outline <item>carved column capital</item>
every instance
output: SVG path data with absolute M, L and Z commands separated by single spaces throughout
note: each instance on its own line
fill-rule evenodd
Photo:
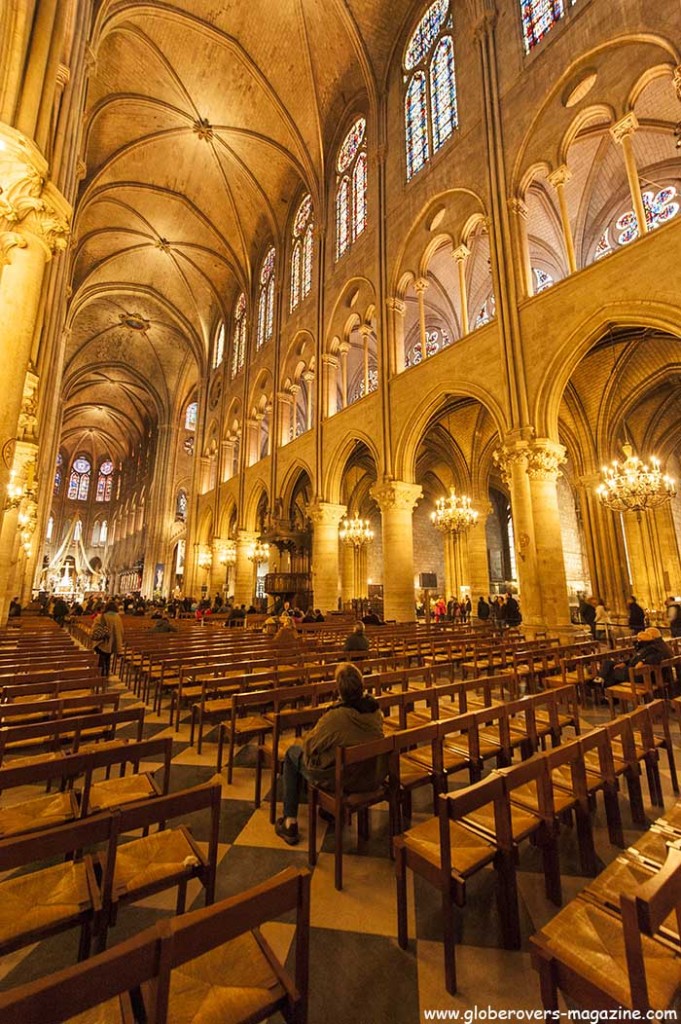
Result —
M 676 93 L 678 99 L 681 103 L 681 64 L 676 66 L 673 71 L 673 83 Z
M 419 278 L 414 281 L 413 287 L 417 295 L 421 295 L 425 293 L 429 286 L 428 280 L 424 278 Z
M 471 255 L 471 250 L 463 243 L 452 251 L 452 258 L 458 263 L 465 263 Z
M 563 445 L 547 439 L 539 439 L 529 446 L 527 472 L 531 479 L 540 480 L 557 480 L 561 474 L 559 467 L 566 462 L 566 450 Z
M 389 310 L 404 318 L 406 311 L 406 303 L 397 297 L 390 297 L 386 299 L 386 305 Z
M 527 441 L 521 440 L 516 440 L 504 444 L 498 449 L 493 452 L 493 459 L 500 472 L 503 482 L 509 484 L 513 467 L 514 465 L 521 464 L 526 468 L 529 445 Z
M 0 266 L 7 265 L 11 262 L 9 254 L 12 248 L 16 247 L 21 248 L 25 248 L 27 244 L 25 237 L 18 232 L 14 231 L 0 231 Z
M 347 507 L 344 505 L 315 500 L 307 506 L 306 511 L 307 515 L 315 526 L 319 526 L 338 527 L 341 520 L 347 513 Z
M 52 183 L 48 183 L 48 165 L 37 147 L 20 133 L 4 124 L 0 130 L 3 145 L 0 149 L 0 230 L 34 234 L 45 248 L 46 259 L 66 248 L 68 236 L 71 207 Z
M 418 484 L 401 481 L 390 481 L 383 483 L 377 483 L 370 490 L 371 497 L 375 500 L 382 512 L 395 509 L 412 512 L 423 493 L 422 487 Z
M 565 163 L 557 168 L 548 175 L 548 181 L 556 190 L 571 180 L 572 176 L 572 172 Z
M 339 367 L 340 363 L 339 359 L 335 355 L 328 353 L 322 354 L 322 364 L 330 368 L 335 369 Z
M 528 209 L 527 205 L 523 199 L 517 196 L 515 197 L 511 197 L 508 202 L 509 210 L 515 215 L 521 217 L 525 220 L 527 220 L 528 214 Z
M 613 139 L 616 143 L 621 144 L 625 138 L 629 138 L 639 127 L 639 123 L 635 113 L 630 112 L 610 127 L 609 131 Z
M 37 422 L 38 398 L 37 394 L 39 379 L 36 373 L 29 369 L 26 374 L 21 408 L 19 416 L 17 434 L 18 440 L 22 442 L 37 443 Z

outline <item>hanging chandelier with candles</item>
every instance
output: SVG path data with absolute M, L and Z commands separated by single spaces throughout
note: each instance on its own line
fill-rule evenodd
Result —
M 237 557 L 236 552 L 236 546 L 234 542 L 231 542 L 220 549 L 219 558 L 220 564 L 224 566 L 235 566 Z
M 374 533 L 371 528 L 369 519 L 361 519 L 357 513 L 353 518 L 345 517 L 341 522 L 339 528 L 339 536 L 341 541 L 347 544 L 358 548 L 373 541 L 374 537 Z
M 258 565 L 269 561 L 269 544 L 261 542 L 259 539 L 254 546 L 249 549 L 248 556 L 249 560 Z
M 435 510 L 431 515 L 431 520 L 434 526 L 443 532 L 456 534 L 466 532 L 477 524 L 479 513 L 472 508 L 471 498 L 465 495 L 457 495 L 453 486 L 448 496 L 439 498 L 435 504 Z
M 661 471 L 659 460 L 653 456 L 648 463 L 643 461 L 634 454 L 632 445 L 627 443 L 622 446 L 625 457 L 623 462 L 614 461 L 611 465 L 602 468 L 603 481 L 596 492 L 602 505 L 616 512 L 642 512 L 659 507 L 676 496 L 675 481 Z

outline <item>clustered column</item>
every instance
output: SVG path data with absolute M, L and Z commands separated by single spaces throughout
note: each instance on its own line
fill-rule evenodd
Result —
M 384 618 L 400 621 L 413 621 L 415 617 L 413 539 L 412 515 L 417 502 L 422 495 L 421 485 L 400 481 L 392 481 L 374 485 L 370 493 L 379 506 L 382 517 L 382 537 L 384 556 Z
M 337 610 L 338 604 L 340 571 L 339 560 L 339 523 L 347 511 L 346 506 L 317 500 L 308 506 L 307 511 L 313 525 L 312 560 L 312 583 L 315 607 L 319 608 L 324 612 Z

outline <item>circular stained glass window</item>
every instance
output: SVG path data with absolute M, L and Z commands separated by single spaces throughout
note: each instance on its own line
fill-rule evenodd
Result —
M 364 117 L 360 117 L 354 123 L 347 134 L 339 152 L 337 167 L 339 173 L 343 173 L 351 164 L 358 150 L 362 144 L 364 138 L 366 127 L 366 121 Z

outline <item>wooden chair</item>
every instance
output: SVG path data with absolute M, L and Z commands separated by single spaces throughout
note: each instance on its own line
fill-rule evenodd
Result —
M 548 1010 L 558 1010 L 558 990 L 585 1009 L 618 1010 L 624 1007 L 641 1011 L 670 1009 L 676 1003 L 681 987 L 678 950 L 657 934 L 671 913 L 676 912 L 677 928 L 681 922 L 681 849 L 670 848 L 664 866 L 655 875 L 620 895 L 620 915 L 577 897 L 531 940 L 533 965 L 539 972 L 543 1007 Z
M 408 868 L 427 880 L 441 892 L 444 933 L 445 982 L 448 993 L 453 994 L 457 991 L 455 953 L 454 907 L 465 907 L 467 879 L 492 863 L 497 871 L 497 896 L 502 924 L 504 945 L 508 948 L 519 948 L 520 932 L 510 808 L 502 777 L 493 775 L 456 794 L 442 795 L 438 803 L 438 816 L 416 826 L 394 839 L 397 898 L 398 944 L 406 950 L 408 943 L 406 872 Z M 467 818 L 483 807 L 492 807 L 495 838 L 482 835 L 468 824 Z
M 272 733 L 262 737 L 257 749 L 255 788 L 255 807 L 260 807 L 262 786 L 262 772 L 266 767 L 270 767 L 270 823 L 275 824 L 276 815 L 278 780 L 283 768 L 283 763 L 286 753 L 291 746 L 301 742 L 301 734 L 315 725 L 323 713 L 323 708 L 310 707 L 309 708 L 279 711 L 272 716 Z
M 89 953 L 92 934 L 98 932 L 102 924 L 103 898 L 96 880 L 92 858 L 87 855 L 58 863 L 0 881 L 0 956 L 75 926 L 81 928 L 79 959 L 85 959 Z M 116 831 L 114 814 L 98 816 L 26 836 L 0 840 L 0 872 L 5 872 L 68 855 L 99 843 L 106 843 L 108 856 L 115 857 Z
M 231 699 L 230 719 L 220 723 L 217 759 L 217 772 L 222 772 L 222 766 L 225 741 L 228 745 L 227 762 L 227 783 L 231 784 L 233 776 L 234 758 L 237 744 L 273 731 L 272 721 L 264 716 L 264 712 L 271 709 L 273 704 L 272 689 L 242 692 L 233 695 Z
M 624 844 L 621 815 L 618 797 L 618 787 L 611 747 L 607 730 L 600 728 L 579 737 L 580 750 L 584 761 L 587 792 L 591 801 L 595 801 L 595 796 L 600 790 L 603 794 L 610 843 L 621 848 Z
M 387 800 L 389 812 L 389 835 L 394 836 L 397 817 L 395 796 L 391 789 L 391 778 L 388 771 L 390 757 L 393 750 L 393 737 L 390 736 L 349 747 L 336 747 L 334 788 L 331 792 L 308 780 L 309 841 L 309 864 L 314 867 L 317 860 L 316 831 L 318 806 L 333 816 L 335 825 L 334 877 L 336 890 L 342 890 L 343 833 L 346 819 L 354 814 L 358 815 L 358 839 L 368 838 L 368 810 L 372 806 Z M 357 790 L 357 775 L 372 772 L 374 777 L 373 782 L 367 789 Z
M 145 740 L 139 743 L 123 744 L 115 748 L 105 748 L 100 751 L 93 750 L 86 775 L 80 801 L 82 816 L 105 811 L 127 804 L 157 797 L 168 792 L 172 749 L 172 737 Z M 160 754 L 163 758 L 162 771 L 162 781 L 160 786 L 150 771 L 139 772 L 139 763 L 146 758 L 152 759 Z M 94 780 L 94 772 L 105 767 L 108 771 L 114 764 L 120 767 L 120 776 L 99 781 Z M 125 769 L 129 764 L 134 771 L 126 776 Z

